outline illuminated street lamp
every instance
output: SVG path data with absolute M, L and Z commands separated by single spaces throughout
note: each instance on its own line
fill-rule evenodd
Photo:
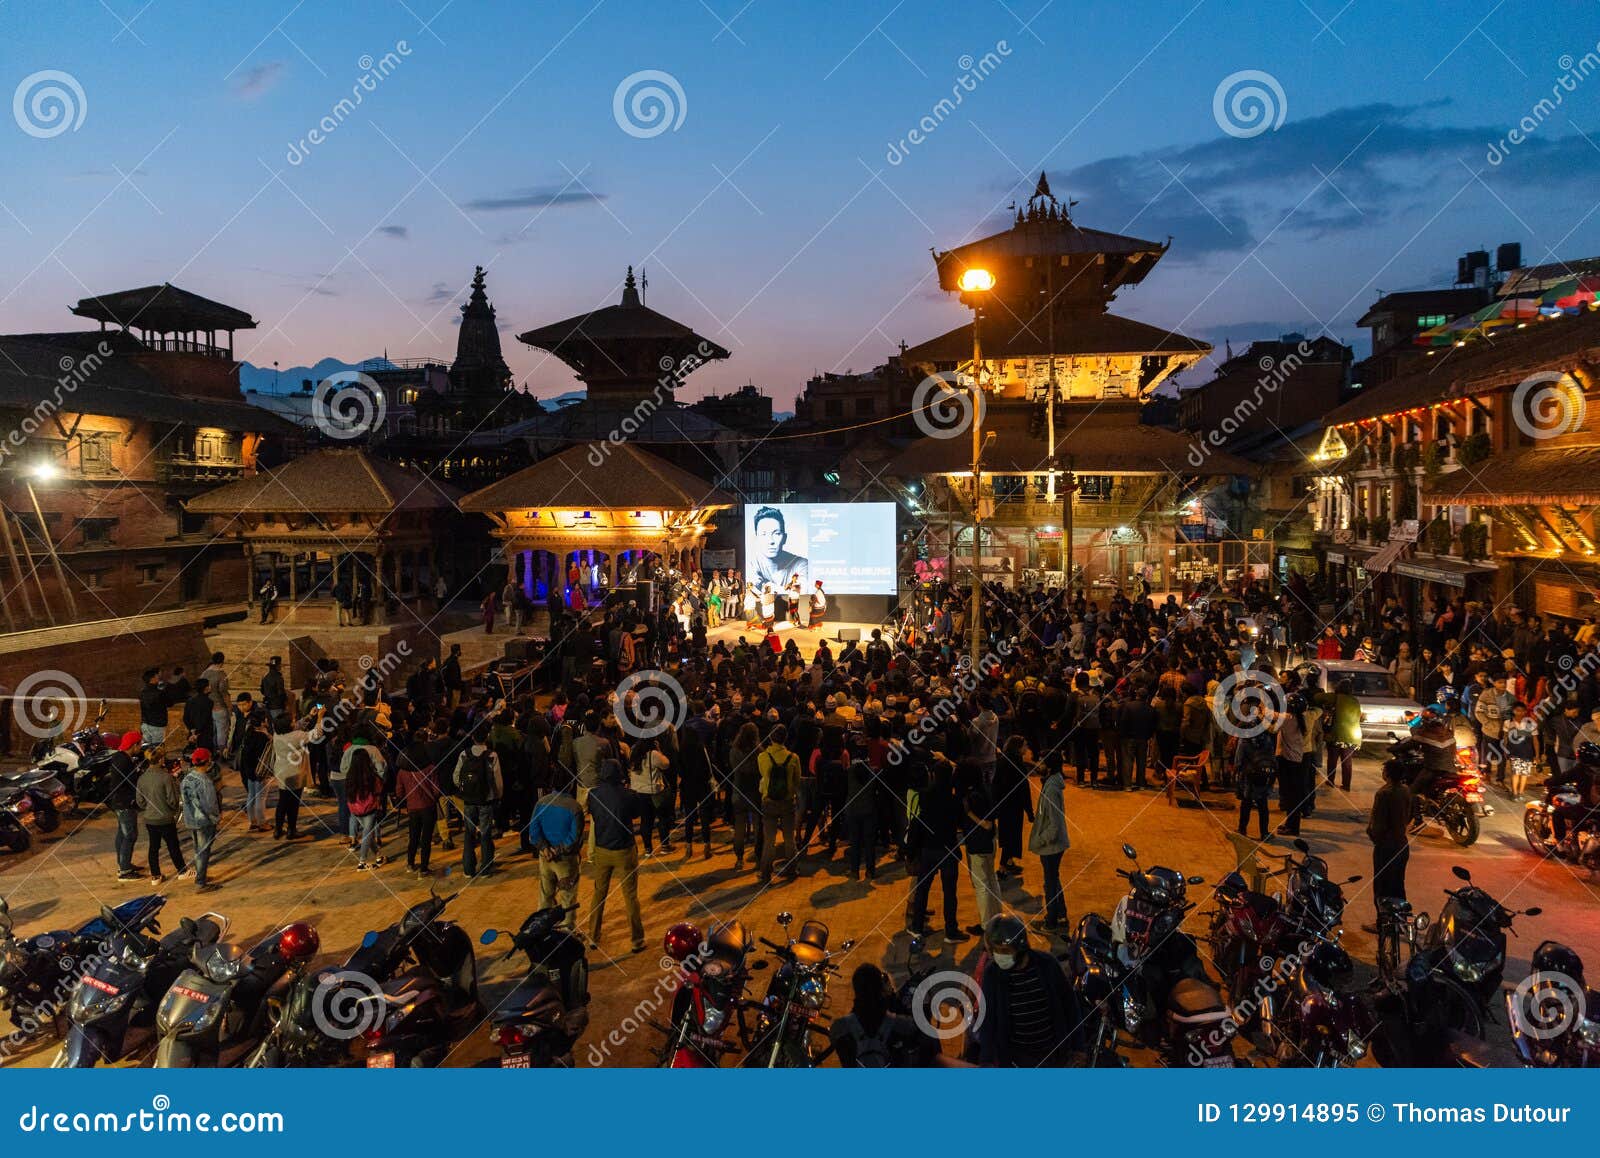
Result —
M 55 546 L 33 485 L 34 481 L 44 482 L 55 478 L 59 472 L 53 463 L 39 462 L 30 467 L 24 480 L 38 523 L 39 531 L 51 559 L 58 582 L 67 602 L 70 617 L 75 621 L 78 617 L 75 597 L 67 580 L 66 573 Z
M 980 376 L 982 358 L 980 328 L 983 304 L 997 282 L 994 273 L 983 268 L 973 267 L 962 271 L 958 282 L 964 298 L 974 311 L 973 337 L 972 398 L 972 471 L 973 526 L 970 622 L 970 663 L 975 673 L 982 650 L 982 616 L 981 525 L 982 519 L 981 462 L 985 441 L 982 430 L 983 404 Z

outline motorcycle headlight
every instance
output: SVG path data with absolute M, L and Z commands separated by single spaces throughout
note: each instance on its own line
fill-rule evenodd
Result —
M 1458 957 L 1453 959 L 1453 970 L 1458 978 L 1467 983 L 1472 984 L 1477 982 L 1484 976 L 1484 970 L 1482 966 Z
M 227 983 L 238 977 L 241 965 L 241 958 L 235 957 L 231 958 L 221 954 L 215 954 L 206 962 L 205 969 L 207 976 L 213 981 L 219 984 Z
M 719 1033 L 727 1023 L 728 1015 L 726 1009 L 715 1007 L 709 1007 L 700 1024 L 702 1032 L 709 1034 Z
M 1354 1060 L 1358 1060 L 1366 1055 L 1367 1049 L 1366 1044 L 1354 1031 L 1347 1033 L 1346 1042 L 1347 1055 Z
M 1586 1018 L 1580 1018 L 1575 1027 L 1574 1031 L 1580 1041 L 1586 1046 L 1592 1048 L 1600 1047 L 1600 1023 Z
M 798 1000 L 809 1009 L 819 1009 L 823 1006 L 826 995 L 825 986 L 818 977 L 808 977 L 800 983 L 797 993 Z

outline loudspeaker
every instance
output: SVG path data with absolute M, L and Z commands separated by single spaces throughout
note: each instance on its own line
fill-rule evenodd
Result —
M 861 629 L 857 627 L 842 627 L 838 629 L 837 638 L 837 642 L 859 642 L 861 639 Z
M 528 663 L 537 657 L 534 641 L 526 639 L 512 639 L 505 644 L 504 658 L 519 663 Z
M 638 580 L 635 585 L 637 600 L 641 609 L 649 610 L 653 608 L 655 596 L 655 583 L 651 580 Z

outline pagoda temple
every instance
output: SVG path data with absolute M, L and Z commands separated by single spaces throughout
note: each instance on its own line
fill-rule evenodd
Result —
M 1209 354 L 1209 343 L 1109 312 L 1118 293 L 1143 281 L 1171 245 L 1080 226 L 1041 174 L 1033 194 L 1002 232 L 933 255 L 940 284 L 974 311 L 974 320 L 901 352 L 898 362 L 908 372 L 979 384 L 985 401 L 984 432 L 993 435 L 984 456 L 981 494 L 974 510 L 970 438 L 922 438 L 894 457 L 887 472 L 917 493 L 924 569 L 951 574 L 970 564 L 975 523 L 980 525 L 981 566 L 999 580 L 1019 578 L 1030 569 L 1059 584 L 1063 576 L 1063 527 L 1071 525 L 1074 572 L 1093 595 L 1144 579 L 1159 591 L 1215 572 L 1203 561 L 1220 552 L 1189 551 L 1190 524 L 1206 525 L 1192 498 L 1200 476 L 1250 474 L 1251 464 L 1218 451 L 1193 467 L 1189 437 L 1142 420 L 1143 405 L 1160 383 Z M 993 289 L 976 294 L 962 291 L 962 275 L 972 268 L 993 274 Z M 981 349 L 974 365 L 974 326 Z
M 522 342 L 555 355 L 574 369 L 593 404 L 618 404 L 628 407 L 653 396 L 658 403 L 666 401 L 689 374 L 707 361 L 729 358 L 729 351 L 681 323 L 645 306 L 632 267 L 628 267 L 620 303 L 527 331 L 518 337 Z

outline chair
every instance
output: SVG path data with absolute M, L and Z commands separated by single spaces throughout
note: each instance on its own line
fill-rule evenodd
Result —
M 1177 789 L 1182 786 L 1196 802 L 1200 802 L 1198 791 L 1203 778 L 1208 777 L 1210 764 L 1210 750 L 1203 750 L 1195 756 L 1176 756 L 1171 767 L 1167 772 L 1165 789 L 1169 805 L 1177 806 Z

